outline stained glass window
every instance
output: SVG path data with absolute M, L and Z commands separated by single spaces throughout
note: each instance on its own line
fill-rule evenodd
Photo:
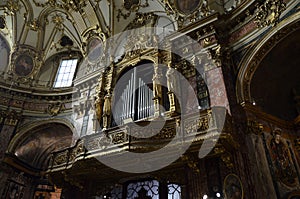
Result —
M 122 199 L 122 186 L 118 186 L 114 187 L 114 188 L 111 192 L 111 198 L 114 199 Z
M 180 185 L 176 184 L 168 184 L 168 199 L 181 199 L 181 189 Z
M 127 199 L 133 199 L 145 197 L 151 199 L 159 199 L 159 182 L 155 180 L 148 180 L 150 181 L 145 181 L 132 183 L 128 184 L 127 189 Z

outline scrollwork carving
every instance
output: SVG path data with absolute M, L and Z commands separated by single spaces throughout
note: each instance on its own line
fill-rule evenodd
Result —
M 59 153 L 55 155 L 53 163 L 53 166 L 57 166 L 61 165 L 65 163 L 67 163 L 68 157 L 68 151 L 64 151 L 61 153 Z
M 127 19 L 131 14 L 132 12 L 136 12 L 139 11 L 140 8 L 144 8 L 149 6 L 148 0 L 145 0 L 145 3 L 143 4 L 142 5 L 140 0 L 124 0 L 124 5 L 123 3 L 122 9 L 118 9 L 117 20 L 120 21 L 120 18 L 123 17 L 123 19 Z M 126 12 L 124 14 L 124 10 L 125 8 Z
M 205 131 L 209 129 L 209 127 L 212 127 L 211 120 L 211 115 L 207 115 L 206 117 L 197 118 L 196 120 L 190 120 L 186 121 L 184 125 L 184 129 L 187 135 L 188 134 L 199 132 Z
M 247 129 L 248 133 L 257 134 L 255 135 L 260 135 L 263 131 L 263 125 L 260 123 L 256 121 L 252 120 L 248 120 L 247 125 Z
M 49 115 L 54 116 L 58 115 L 59 113 L 63 111 L 65 107 L 63 103 L 58 102 L 54 104 L 49 104 L 48 108 L 44 111 L 47 112 Z
M 5 7 L 6 9 L 5 13 L 9 15 L 13 15 L 20 10 L 21 6 L 19 3 L 19 1 L 14 0 L 10 0 L 7 2 L 7 6 Z
M 262 5 L 258 7 L 258 12 L 257 10 L 256 17 L 255 22 L 256 22 L 258 27 L 263 27 L 271 25 L 274 26 L 279 22 L 279 18 L 282 12 L 286 9 L 286 4 L 282 1 L 284 0 L 266 0 Z
M 119 144 L 123 143 L 127 140 L 126 137 L 126 132 L 119 132 L 111 135 L 112 139 L 112 143 L 115 144 Z
M 33 3 L 38 7 L 44 7 L 49 6 L 63 9 L 68 11 L 70 10 L 74 10 L 74 11 L 83 13 L 84 12 L 83 9 L 86 5 L 86 0 L 64 0 L 60 1 L 52 0 L 48 0 L 47 2 L 43 3 L 38 2 L 38 0 L 33 0 Z

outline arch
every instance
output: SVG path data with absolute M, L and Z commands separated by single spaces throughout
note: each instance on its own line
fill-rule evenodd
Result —
M 129 62 L 131 63 L 124 64 L 121 62 L 119 63 L 121 63 L 119 71 L 118 69 L 115 75 L 114 73 L 115 76 L 114 76 L 116 80 L 119 79 L 124 72 L 125 71 L 129 68 L 138 66 L 139 65 L 145 63 L 151 63 L 155 65 L 159 64 L 158 63 L 158 62 L 157 58 L 150 56 L 144 55 L 140 57 L 133 63 Z
M 299 12 L 282 21 L 261 39 L 247 52 L 243 58 L 239 67 L 239 72 L 237 77 L 236 88 L 236 95 L 239 103 L 252 102 L 250 90 L 250 86 L 252 78 L 257 68 L 261 62 L 265 57 L 276 45 L 290 34 L 300 28 L 300 14 Z
M 27 21 L 32 21 L 34 16 L 34 14 L 32 6 L 30 2 L 28 1 L 30 0 L 21 0 L 21 1 L 25 7 L 25 8 L 28 13 L 28 17 Z
M 53 152 L 71 146 L 72 141 L 73 131 L 66 125 L 62 123 L 56 122 L 49 122 L 45 124 L 34 125 L 34 127 L 27 129 L 27 131 L 22 132 L 22 136 L 16 135 L 17 139 L 14 138 L 12 144 L 14 146 L 9 146 L 9 154 L 16 159 L 35 169 L 42 170 L 46 170 L 48 166 L 50 155 Z
M 58 12 L 64 14 L 69 21 L 71 22 L 73 26 L 76 31 L 76 33 L 74 34 L 63 24 L 64 27 L 66 32 L 67 32 L 72 36 L 75 41 L 76 45 L 82 50 L 80 47 L 80 44 L 83 42 L 81 36 L 80 37 L 81 33 L 77 31 L 80 30 L 80 29 L 75 21 L 73 17 L 70 13 L 66 11 L 61 8 L 57 8 L 53 9 L 53 7 L 48 7 L 41 11 L 41 12 L 39 16 L 38 21 L 39 21 L 43 24 L 47 24 L 46 21 L 48 16 L 53 13 Z M 46 25 L 43 30 L 43 34 L 45 34 L 45 31 Z
M 3 32 L 0 31 L 0 43 L 2 41 L 3 43 L 4 41 L 4 44 L 9 48 L 7 49 L 11 52 L 12 47 L 10 42 L 8 40 L 3 33 Z M 1 43 L 0 44 L 1 46 Z
M 9 146 L 8 146 L 7 150 L 9 153 L 13 153 L 19 145 L 20 142 L 30 135 L 31 130 L 38 131 L 39 129 L 43 129 L 45 126 L 46 125 L 51 124 L 55 124 L 55 123 L 64 125 L 69 128 L 72 132 L 72 133 L 74 136 L 75 128 L 71 123 L 69 120 L 60 118 L 60 119 L 50 119 L 40 121 L 33 123 L 28 123 L 22 127 L 20 127 L 16 133 L 16 134 L 12 139 Z

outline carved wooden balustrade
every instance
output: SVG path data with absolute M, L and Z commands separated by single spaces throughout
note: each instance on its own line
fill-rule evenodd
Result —
M 203 141 L 207 139 L 217 143 L 218 138 L 227 139 L 229 134 L 223 131 L 223 126 L 225 119 L 231 118 L 226 113 L 225 108 L 215 108 L 202 111 L 196 114 L 181 117 L 165 118 L 166 120 L 162 129 L 156 129 L 156 123 L 160 123 L 162 118 L 151 121 L 151 127 L 145 129 L 145 126 L 149 125 L 150 121 L 142 121 L 134 123 L 128 123 L 124 125 L 105 130 L 93 135 L 85 136 L 72 147 L 52 153 L 49 165 L 48 172 L 53 172 L 70 168 L 77 161 L 96 157 L 113 155 L 123 151 L 139 152 L 137 153 L 154 151 L 167 146 L 176 149 L 183 143 L 188 142 L 192 143 L 189 150 L 198 150 Z M 143 135 L 152 135 L 154 136 L 144 138 Z

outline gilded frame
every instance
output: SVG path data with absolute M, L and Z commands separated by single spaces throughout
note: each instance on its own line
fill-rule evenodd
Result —
M 225 198 L 230 199 L 243 199 L 244 197 L 244 192 L 241 180 L 240 179 L 236 174 L 231 173 L 226 176 L 224 180 L 223 190 L 225 197 Z

